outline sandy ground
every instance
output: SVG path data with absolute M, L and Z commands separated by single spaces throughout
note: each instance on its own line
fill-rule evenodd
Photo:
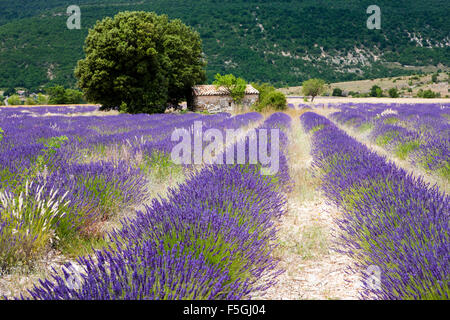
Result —
M 335 227 L 335 219 L 340 217 L 340 212 L 337 208 L 326 203 L 324 197 L 319 193 L 320 181 L 313 177 L 310 166 L 312 161 L 310 154 L 310 139 L 301 128 L 298 117 L 294 117 L 289 154 L 290 172 L 295 182 L 294 190 L 288 197 L 288 211 L 278 226 L 278 248 L 273 255 L 279 262 L 278 268 L 286 271 L 277 278 L 277 284 L 269 289 L 265 295 L 254 297 L 258 299 L 278 300 L 329 299 L 342 299 L 351 300 L 358 299 L 360 285 L 359 274 L 347 272 L 349 267 L 353 265 L 353 261 L 348 257 L 333 250 L 334 240 L 339 232 Z

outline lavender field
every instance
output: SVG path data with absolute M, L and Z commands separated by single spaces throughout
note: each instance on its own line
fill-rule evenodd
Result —
M 450 178 L 450 104 L 413 105 L 343 104 L 325 107 L 290 106 L 289 111 L 267 114 L 253 112 L 236 115 L 225 113 L 210 115 L 196 113 L 174 114 L 102 114 L 94 106 L 64 107 L 0 108 L 0 295 L 6 299 L 71 300 L 165 299 L 174 300 L 230 300 L 259 298 L 280 299 L 293 297 L 273 290 L 283 278 L 300 291 L 307 289 L 296 280 L 306 272 L 300 268 L 287 272 L 283 266 L 297 259 L 304 265 L 333 265 L 332 253 L 346 259 L 345 272 L 355 275 L 361 284 L 355 291 L 355 299 L 450 299 L 450 202 L 447 185 Z M 224 134 L 231 129 L 254 130 L 255 136 L 244 136 L 223 146 L 223 151 L 214 155 L 214 163 L 176 164 L 170 156 L 177 143 L 171 138 L 175 129 L 185 129 L 194 138 L 197 122 L 202 122 L 202 132 L 212 129 Z M 297 192 L 311 192 L 314 201 L 324 201 L 335 213 L 328 226 L 337 237 L 325 242 L 317 236 L 306 238 L 301 215 L 326 215 L 325 209 L 306 210 L 309 204 Z M 239 144 L 249 155 L 254 145 L 270 153 L 279 148 L 279 163 L 276 174 L 264 174 L 262 158 L 255 162 L 246 156 L 244 163 L 222 164 L 238 157 Z M 295 245 L 287 245 L 283 240 L 284 227 L 291 224 L 299 230 L 298 239 L 289 236 Z M 369 147 L 374 144 L 412 167 L 407 170 Z M 61 262 L 38 274 L 39 265 L 51 254 L 59 256 Z M 348 289 L 343 281 L 341 286 L 335 285 L 335 298 Z M 280 137 L 261 139 L 268 130 L 276 130 Z M 359 141 L 347 132 L 353 129 L 368 139 Z M 295 149 L 311 157 L 310 163 L 296 156 Z M 17 288 L 14 283 L 18 277 L 27 283 Z M 344 273 L 344 267 L 336 265 L 335 272 Z M 306 239 L 312 244 L 305 255 Z M 300 162 L 305 162 L 300 170 L 293 170 Z M 375 279 L 372 272 L 374 268 L 380 272 Z M 199 148 L 208 150 L 204 142 Z

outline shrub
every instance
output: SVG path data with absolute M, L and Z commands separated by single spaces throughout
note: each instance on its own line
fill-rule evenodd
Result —
M 391 98 L 398 98 L 399 96 L 399 94 L 397 88 L 394 87 L 394 88 L 389 89 L 388 93 Z
M 425 90 L 420 89 L 417 94 L 418 97 L 425 98 L 433 98 L 440 97 L 440 93 L 436 93 L 429 89 Z
M 46 97 L 41 93 L 39 93 L 36 100 L 36 104 L 40 105 L 44 105 L 48 103 L 48 101 L 47 97 Z
M 332 94 L 332 96 L 336 96 L 341 97 L 343 96 L 343 92 L 342 89 L 338 88 L 334 88 Z
M 438 74 L 433 74 L 431 78 L 432 83 L 437 83 L 438 81 Z
M 36 104 L 36 100 L 34 98 L 30 97 L 29 97 L 27 99 L 26 97 L 25 104 L 28 105 L 34 105 Z
M 222 86 L 228 90 L 233 100 L 236 104 L 240 104 L 244 98 L 247 85 L 247 82 L 242 78 L 237 78 L 232 74 L 223 75 L 219 74 L 216 74 L 215 77 L 214 85 L 218 88 Z
M 9 105 L 20 105 L 21 103 L 20 97 L 17 95 L 16 94 L 12 95 L 12 96 L 8 98 L 8 101 L 7 99 Z
M 286 98 L 284 94 L 278 91 L 271 91 L 262 99 L 261 103 L 263 106 L 263 108 L 268 108 L 278 110 L 285 110 L 287 107 L 287 102 Z
M 49 95 L 49 98 L 48 103 L 51 104 L 79 104 L 83 102 L 83 95 L 81 91 L 70 89 L 65 89 L 64 87 L 60 86 L 54 86 L 56 87 L 47 88 L 47 91 Z
M 278 91 L 274 87 L 267 83 L 259 84 L 253 84 L 252 85 L 260 92 L 259 100 L 258 103 L 254 105 L 254 109 L 259 112 L 269 109 L 279 110 L 283 110 L 287 109 L 287 101 L 286 96 L 282 93 Z
M 372 86 L 372 87 L 370 91 L 370 96 L 373 97 L 382 97 L 382 91 L 381 87 L 380 87 L 376 85 Z

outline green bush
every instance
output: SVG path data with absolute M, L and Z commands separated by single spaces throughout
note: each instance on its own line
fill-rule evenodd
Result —
M 399 94 L 397 88 L 393 87 L 395 88 L 388 89 L 390 90 L 388 92 L 390 97 L 393 98 L 398 98 L 399 96 Z
M 48 104 L 48 100 L 46 96 L 45 96 L 41 93 L 39 93 L 37 97 L 36 102 L 39 105 L 43 105 Z
M 276 90 L 276 88 L 267 83 L 260 84 L 255 83 L 251 84 L 260 92 L 259 101 L 254 106 L 255 111 L 261 112 L 261 111 L 269 109 L 280 110 L 285 110 L 287 107 L 287 102 L 286 97 L 283 93 Z
M 12 95 L 12 96 L 8 98 L 8 104 L 11 105 L 20 105 L 21 103 L 20 97 L 17 95 L 16 94 Z
M 81 104 L 83 101 L 83 95 L 81 91 L 70 89 L 66 89 L 62 86 L 57 86 L 53 87 L 47 88 L 47 93 L 49 94 L 49 98 L 48 103 L 52 105 L 59 104 Z
M 270 91 L 264 98 L 261 102 L 264 107 L 267 108 L 278 110 L 285 110 L 287 107 L 287 102 L 286 97 L 282 92 L 276 91 Z
M 332 96 L 336 96 L 341 97 L 343 96 L 343 92 L 342 89 L 338 88 L 334 88 L 332 94 Z
M 370 96 L 373 97 L 382 97 L 382 90 L 379 86 L 376 85 L 372 86 L 372 87 L 370 91 Z
M 432 90 L 428 89 L 424 91 L 425 90 L 420 89 L 417 94 L 418 97 L 423 98 L 435 98 L 440 97 L 440 93 L 433 92 Z
M 433 83 L 437 83 L 438 81 L 438 74 L 433 74 L 431 80 L 432 78 L 432 81 Z
M 26 97 L 25 104 L 28 105 L 34 105 L 36 104 L 36 100 L 34 98 L 30 97 L 29 97 L 27 99 Z

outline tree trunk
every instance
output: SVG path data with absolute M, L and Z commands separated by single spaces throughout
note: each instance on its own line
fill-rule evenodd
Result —
M 193 89 L 190 87 L 185 89 L 185 94 L 187 105 L 187 109 L 191 111 L 194 111 L 195 106 L 194 103 Z

